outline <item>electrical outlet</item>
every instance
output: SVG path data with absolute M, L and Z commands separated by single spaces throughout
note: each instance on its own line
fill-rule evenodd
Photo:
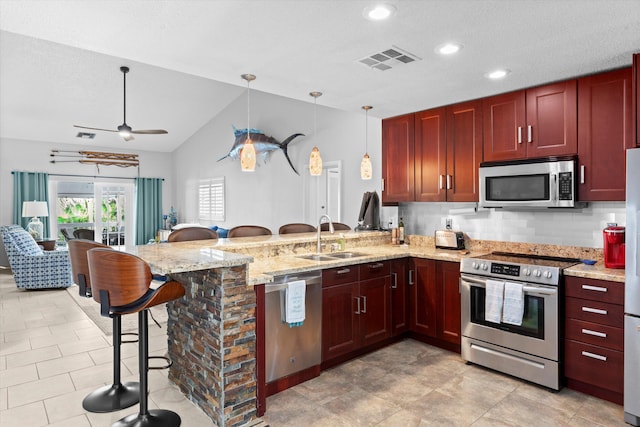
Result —
M 445 224 L 447 230 L 451 229 L 452 227 L 452 218 L 446 218 L 445 222 L 446 226 Z

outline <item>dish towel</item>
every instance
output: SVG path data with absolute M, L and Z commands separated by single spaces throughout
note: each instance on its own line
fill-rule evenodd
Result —
M 486 281 L 485 310 L 485 320 L 494 323 L 501 323 L 503 302 L 504 282 L 488 279 Z
M 289 324 L 289 327 L 293 327 L 302 326 L 303 322 L 305 319 L 305 305 L 306 283 L 304 280 L 295 281 L 289 282 L 285 290 L 284 304 L 283 304 L 285 313 L 283 321 Z
M 505 282 L 504 289 L 503 319 L 503 323 L 506 323 L 521 326 L 524 312 L 524 293 L 522 284 L 510 282 Z

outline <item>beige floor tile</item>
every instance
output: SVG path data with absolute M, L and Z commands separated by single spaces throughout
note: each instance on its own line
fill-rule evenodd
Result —
M 16 341 L 9 341 L 11 342 L 2 341 L 0 344 L 0 355 L 5 356 L 26 351 L 31 350 L 30 340 L 27 338 Z
M 510 394 L 485 413 L 481 418 L 489 420 L 489 424 L 497 424 L 498 422 L 507 423 L 506 425 L 522 426 L 529 425 L 532 423 L 543 426 L 560 426 L 565 425 L 570 421 L 573 414 L 565 411 L 548 406 L 538 401 L 529 399 L 517 394 Z
M 30 338 L 31 348 L 33 349 L 37 349 L 54 345 L 62 344 L 77 341 L 79 340 L 78 336 L 72 331 L 68 331 L 60 334 L 52 334 L 45 336 L 41 336 Z
M 19 352 L 18 352 L 7 355 L 7 368 L 9 369 L 30 364 L 34 364 L 38 362 L 58 358 L 62 356 L 58 346 L 50 346 L 37 349 Z
M 623 406 L 618 405 L 589 396 L 583 396 L 584 404 L 579 409 L 577 415 L 582 418 L 595 423 L 605 426 L 629 426 L 623 422 L 624 414 Z
M 33 328 L 12 332 L 6 333 L 5 338 L 6 342 L 19 341 L 32 338 L 51 335 L 51 331 L 48 326 L 40 326 L 42 327 Z
M 69 418 L 56 423 L 48 424 L 49 427 L 92 427 L 88 418 L 84 415 L 80 415 L 75 417 Z
M 358 426 L 368 426 L 375 425 L 384 420 L 393 414 L 401 410 L 401 407 L 393 403 L 378 397 L 354 386 L 351 391 L 341 396 L 326 403 L 324 407 L 334 414 L 346 419 Z
M 0 425 L 4 427 L 19 427 L 27 426 L 32 427 L 48 426 L 48 422 L 47 415 L 42 401 L 39 401 L 8 409 L 0 412 Z
M 7 395 L 7 388 L 2 387 L 4 388 L 0 388 L 0 411 L 6 410 L 8 408 Z M 0 417 L 1 419 L 1 414 Z
M 68 374 L 64 374 L 31 382 L 8 387 L 8 404 L 9 408 L 13 408 L 27 404 L 66 394 L 75 391 L 74 386 Z
M 18 367 L 1 371 L 0 372 L 0 383 L 1 387 L 5 388 L 16 385 L 30 382 L 35 381 L 39 379 L 38 372 L 36 366 L 32 364 Z
M 85 388 L 65 394 L 53 397 L 44 400 L 44 404 L 50 421 L 52 423 L 59 423 L 65 420 L 74 418 L 86 415 L 86 411 L 82 408 L 82 400 L 90 393 L 96 389 L 93 388 Z
M 100 365 L 91 366 L 71 372 L 69 374 L 76 388 L 76 389 L 87 388 L 97 388 L 103 385 L 112 384 L 113 380 L 113 365 L 111 361 Z M 121 368 L 121 382 L 137 381 L 138 376 L 132 374 L 122 363 Z
M 67 343 L 59 344 L 58 346 L 62 354 L 66 356 L 83 352 L 87 352 L 98 349 L 110 347 L 106 340 L 101 336 L 96 336 L 84 340 L 80 340 Z
M 75 355 L 65 356 L 59 358 L 42 362 L 36 364 L 38 372 L 40 378 L 45 378 L 61 374 L 75 371 L 81 369 L 94 366 L 94 363 L 90 356 L 86 353 L 80 353 Z

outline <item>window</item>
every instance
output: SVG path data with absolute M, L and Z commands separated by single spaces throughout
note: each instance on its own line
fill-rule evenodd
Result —
M 199 186 L 199 200 L 198 207 L 199 219 L 203 221 L 225 221 L 225 184 L 224 177 L 219 177 L 205 180 L 201 180 Z

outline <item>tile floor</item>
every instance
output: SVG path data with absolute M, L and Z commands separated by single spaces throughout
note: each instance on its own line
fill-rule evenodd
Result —
M 556 393 L 474 366 L 464 364 L 457 355 L 411 340 L 406 340 L 324 372 L 317 378 L 270 397 L 267 401 L 267 415 L 254 424 L 262 426 L 426 426 L 430 425 L 479 426 L 625 426 L 622 407 L 566 389 Z M 98 387 L 110 382 L 112 351 L 110 337 L 103 334 L 64 290 L 25 291 L 16 289 L 11 275 L 0 269 L 0 427 L 62 426 L 67 427 L 106 427 L 126 415 L 137 412 L 137 405 L 116 413 L 96 414 L 85 412 L 81 406 L 81 398 Z M 170 409 L 180 413 L 184 427 L 204 427 L 214 425 L 207 416 L 186 399 L 166 378 L 166 371 L 150 371 L 150 388 L 149 407 Z M 137 344 L 124 344 L 123 349 L 123 381 L 135 381 L 137 377 Z M 150 353 L 162 355 L 166 349 L 165 330 L 150 325 Z

